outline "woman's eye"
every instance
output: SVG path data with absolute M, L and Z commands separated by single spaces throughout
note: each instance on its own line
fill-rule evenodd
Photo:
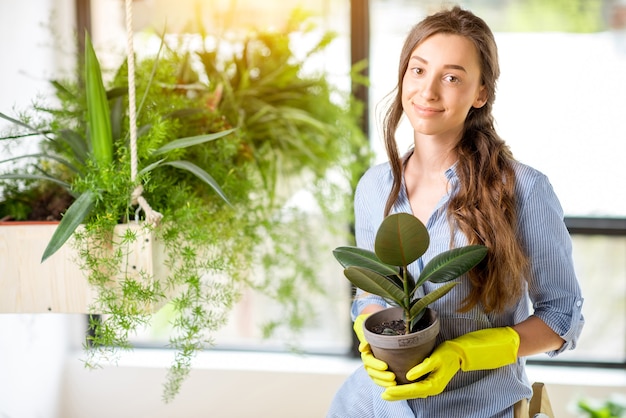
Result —
M 451 83 L 458 83 L 460 81 L 459 78 L 453 75 L 447 75 L 445 78 L 445 80 Z
M 412 68 L 412 72 L 416 74 L 417 75 L 421 74 L 423 73 L 423 69 L 416 67 L 414 68 Z

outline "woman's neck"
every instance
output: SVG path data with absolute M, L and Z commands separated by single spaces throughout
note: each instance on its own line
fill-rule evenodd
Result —
M 413 214 L 426 224 L 440 200 L 448 191 L 448 180 L 445 173 L 456 161 L 457 156 L 453 145 L 434 141 L 422 140 L 415 143 L 415 147 L 404 167 L 404 179 L 406 191 Z
M 425 136 L 415 136 L 414 148 L 405 168 L 414 173 L 419 173 L 419 176 L 425 179 L 433 177 L 439 177 L 458 160 L 455 150 L 458 140 L 447 140 L 440 138 Z

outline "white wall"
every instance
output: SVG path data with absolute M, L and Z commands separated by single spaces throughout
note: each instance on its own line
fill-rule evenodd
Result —
M 64 370 L 64 360 L 71 351 L 77 328 L 84 322 L 83 316 L 58 314 L 0 314 L 0 418 L 55 418 L 60 407 Z
M 73 2 L 65 0 L 28 0 L 12 1 L 2 0 L 0 4 L 0 40 L 1 44 L 0 87 L 0 112 L 11 115 L 30 104 L 31 100 L 48 88 L 47 84 L 50 77 L 58 74 L 61 69 L 71 68 L 71 59 L 75 45 L 67 40 L 73 25 Z M 64 360 L 71 347 L 70 338 L 77 317 L 69 315 L 24 315 L 0 314 L 0 416 L 10 418 L 55 417 L 59 407 Z M 0 142 L 0 160 L 7 156 L 7 148 Z M 54 34 L 48 29 L 52 23 L 57 28 Z M 0 131 L 9 125 L 0 120 Z M 27 148 L 34 149 L 34 143 Z M 0 265 L 0 274 L 4 271 Z
M 360 360 L 339 357 L 245 352 L 231 352 L 209 351 L 202 353 L 195 359 L 194 368 L 188 380 L 184 382 L 181 392 L 170 405 L 161 402 L 162 386 L 171 354 L 161 350 L 146 350 L 125 355 L 117 366 L 106 366 L 99 370 L 84 370 L 78 354 L 68 357 L 61 406 L 61 418 L 149 417 L 154 418 L 183 417 L 187 418 L 202 417 L 231 418 L 257 417 L 262 418 L 323 418 L 335 392 L 350 373 L 360 366 Z M 545 382 L 556 418 L 576 418 L 576 403 L 582 396 L 603 401 L 613 394 L 626 395 L 626 370 L 581 369 L 528 366 L 528 375 L 531 380 Z
M 199 355 L 189 378 L 184 383 L 180 393 L 169 405 L 161 401 L 162 385 L 165 380 L 165 369 L 168 365 L 170 352 L 149 351 L 127 355 L 117 366 L 107 366 L 99 370 L 85 370 L 75 357 L 68 360 L 61 414 L 62 418 L 150 417 L 155 418 L 183 417 L 188 418 L 199 417 L 234 418 L 238 417 L 305 418 L 323 418 L 333 395 L 346 376 L 358 366 L 358 361 L 329 356 L 308 356 L 289 354 L 208 351 Z
M 0 68 L 0 111 L 6 114 L 12 114 L 13 109 L 23 109 L 31 103 L 33 98 L 50 92 L 49 80 L 72 70 L 76 46 L 74 40 L 74 2 L 66 0 L 28 0 L 12 1 L 2 0 L 0 4 L 0 38 L 2 58 Z M 6 123 L 1 121 L 0 128 L 7 127 Z

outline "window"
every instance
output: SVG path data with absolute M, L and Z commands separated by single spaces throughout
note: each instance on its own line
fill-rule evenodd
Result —
M 520 0 L 501 2 L 473 0 L 459 3 L 484 18 L 494 31 L 499 50 L 501 70 L 494 110 L 498 132 L 510 146 L 516 158 L 544 172 L 550 179 L 563 206 L 573 239 L 575 266 L 583 290 L 586 325 L 576 350 L 564 354 L 551 361 L 570 361 L 626 365 L 626 196 L 622 190 L 625 179 L 626 131 L 626 82 L 621 75 L 626 73 L 626 7 L 610 1 L 571 1 L 567 10 L 562 9 L 564 2 Z M 445 1 L 371 0 L 371 56 L 370 121 L 373 145 L 381 162 L 387 159 L 382 144 L 380 103 L 396 83 L 397 62 L 404 38 L 409 28 Z M 412 143 L 411 127 L 404 124 L 398 136 L 401 151 Z
M 585 303 L 583 311 L 586 323 L 576 350 L 562 353 L 555 361 L 595 363 L 601 365 L 622 364 L 626 362 L 626 222 L 612 222 L 616 229 L 607 231 L 603 234 L 590 231 L 582 231 L 576 224 L 577 218 L 571 218 L 569 227 L 572 234 L 575 269 L 581 283 Z M 547 360 L 547 356 L 537 356 L 537 360 Z M 597 224 L 597 219 L 591 219 L 590 225 Z
M 329 261 L 315 270 L 325 295 L 304 294 L 299 304 L 312 306 L 316 316 L 300 335 L 281 329 L 270 338 L 263 338 L 261 326 L 277 318 L 282 313 L 276 303 L 251 290 L 245 290 L 240 301 L 228 316 L 228 323 L 213 336 L 215 348 L 222 349 L 257 350 L 281 350 L 294 349 L 317 353 L 344 354 L 350 350 L 351 336 L 349 319 L 350 293 L 349 282 L 344 279 L 340 266 L 332 257 L 332 248 L 345 243 L 348 225 L 338 225 L 311 207 L 305 193 L 298 193 L 289 203 L 304 210 L 310 223 L 311 236 L 304 237 L 319 248 L 320 259 Z M 248 2 L 223 2 L 213 5 L 223 13 L 225 8 L 235 6 L 243 12 L 235 14 L 237 27 L 283 25 L 290 12 L 299 5 L 318 16 L 320 29 L 334 31 L 338 35 L 319 61 L 310 60 L 312 72 L 322 68 L 343 91 L 350 91 L 349 17 L 349 0 L 339 2 L 327 0 L 303 2 L 269 1 L 261 5 Z M 136 4 L 142 12 L 135 11 L 138 25 L 142 27 L 160 26 L 167 15 L 168 28 L 174 33 L 194 18 L 191 14 L 196 4 L 208 8 L 213 2 L 200 2 L 184 0 L 173 8 L 170 1 L 158 0 L 150 4 Z M 116 2 L 100 3 L 99 19 L 92 24 L 100 45 L 125 45 L 122 9 Z M 156 314 L 151 326 L 132 340 L 136 346 L 167 347 L 169 336 L 168 311 L 166 307 Z M 137 39 L 135 50 L 139 54 L 156 52 L 160 43 L 157 35 L 141 34 Z M 303 37 L 292 41 L 305 43 L 303 48 L 295 48 L 295 52 L 310 51 L 310 40 Z M 184 44 L 198 44 L 199 36 L 185 35 Z M 265 275 L 261 266 L 253 266 L 250 275 Z M 113 59 L 119 60 L 119 51 L 112 50 Z M 343 233 L 333 234 L 332 228 L 340 228 Z M 112 27 L 110 21 L 119 22 L 120 26 Z M 213 15 L 209 13 L 202 18 L 212 19 Z
M 467 0 L 459 3 L 484 18 L 494 30 L 499 48 L 502 75 L 499 82 L 494 111 L 498 130 L 518 159 L 542 171 L 549 176 L 564 208 L 573 239 L 576 270 L 586 299 L 584 309 L 587 324 L 576 350 L 549 361 L 583 362 L 626 365 L 626 240 L 624 224 L 626 217 L 626 194 L 620 190 L 626 177 L 626 165 L 622 162 L 626 151 L 626 98 L 626 26 L 626 8 L 608 0 L 572 0 L 575 6 L 563 11 L 560 1 L 513 0 L 505 2 L 489 0 Z M 446 2 L 406 0 L 370 0 L 370 57 L 369 120 L 371 141 L 379 162 L 385 159 L 380 133 L 381 103 L 395 85 L 397 60 L 405 36 L 411 26 Z M 323 317 L 319 326 L 308 329 L 296 343 L 307 352 L 344 353 L 350 348 L 352 334 L 349 322 L 349 288 L 331 256 L 323 273 L 329 280 L 331 298 L 316 300 Z M 235 308 L 228 325 L 216 338 L 217 347 L 252 349 L 283 349 L 288 339 L 263 340 L 257 325 L 274 308 L 257 295 L 246 293 L 242 302 Z M 338 73 L 344 72 L 349 64 L 348 0 L 340 6 L 330 1 L 321 2 L 326 24 L 341 33 L 335 50 L 339 59 L 328 59 L 326 65 L 339 65 Z M 157 325 L 136 340 L 138 345 L 165 345 L 162 329 Z M 401 149 L 408 146 L 413 138 L 405 123 L 400 130 Z M 612 225 L 608 229 L 601 227 L 606 221 Z

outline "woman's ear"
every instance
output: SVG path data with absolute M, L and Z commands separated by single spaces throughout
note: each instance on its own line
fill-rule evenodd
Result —
M 483 84 L 480 88 L 479 92 L 472 106 L 475 108 L 480 108 L 486 104 L 487 100 L 487 90 Z

